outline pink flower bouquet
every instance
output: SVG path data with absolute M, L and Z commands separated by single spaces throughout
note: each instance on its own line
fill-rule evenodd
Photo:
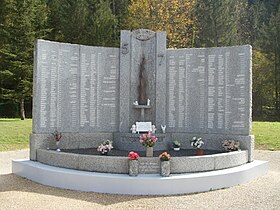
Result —
M 150 132 L 147 134 L 142 134 L 140 137 L 140 142 L 143 146 L 148 147 L 153 147 L 157 141 L 157 139 L 154 135 L 153 137 Z

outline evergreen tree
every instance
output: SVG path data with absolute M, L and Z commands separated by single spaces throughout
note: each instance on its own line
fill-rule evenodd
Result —
M 50 31 L 48 34 L 47 38 L 54 41 L 63 41 L 62 28 L 61 30 L 62 26 L 61 20 L 62 20 L 61 10 L 60 3 L 61 5 L 61 0 L 48 0 L 47 3 L 47 4 L 49 11 L 48 20 L 47 24 Z
M 274 82 L 273 84 L 274 76 L 273 71 L 270 70 L 273 69 L 273 64 L 270 59 L 270 58 L 267 54 L 256 49 L 253 49 L 253 67 L 252 65 L 253 72 L 252 76 L 253 82 L 253 88 L 252 92 L 253 100 L 253 116 L 255 120 L 274 120 L 276 119 L 272 113 L 275 101 L 273 96 L 274 94 Z
M 236 1 L 226 0 L 197 0 L 196 9 L 196 15 L 198 23 L 199 37 L 197 41 L 198 46 L 208 47 L 221 46 L 236 45 L 238 41 L 238 34 L 237 30 L 238 21 L 236 13 Z
M 85 37 L 87 23 L 86 21 L 89 11 L 88 12 L 88 7 L 87 0 L 61 0 L 59 8 L 61 10 L 57 13 L 60 15 L 61 26 L 61 30 L 63 37 L 63 41 L 71 43 L 82 44 L 86 42 Z
M 47 3 L 50 9 L 50 14 L 49 25 L 52 30 L 49 37 L 52 40 L 80 44 L 93 45 L 106 46 L 110 46 L 114 45 L 114 30 L 116 26 L 117 20 L 112 12 L 111 7 L 109 0 L 51 0 Z
M 115 21 L 114 28 L 114 35 L 113 40 L 116 46 L 119 46 L 120 40 L 120 29 L 121 31 L 124 27 L 125 29 L 125 22 L 128 15 L 128 8 L 130 1 L 131 0 L 110 0 L 111 4 L 111 9 L 113 14 L 116 18 L 117 21 Z
M 280 20 L 280 8 L 279 6 L 277 13 L 271 16 L 270 20 L 267 25 L 265 25 L 261 28 L 260 33 L 260 37 L 256 42 L 257 47 L 267 54 L 269 57 L 273 66 L 274 67 L 270 70 L 273 70 L 274 74 L 274 87 L 275 89 L 273 98 L 275 99 L 275 106 L 276 114 L 278 115 L 278 119 L 280 119 L 280 24 L 279 26 Z
M 33 59 L 33 50 L 34 42 L 36 38 L 42 37 L 46 34 L 45 25 L 47 18 L 47 10 L 44 1 L 40 0 L 5 0 L 2 9 L 5 11 L 1 18 L 1 25 L 0 32 L 1 36 L 0 49 L 0 61 L 1 95 L 1 100 L 10 100 L 20 104 L 21 115 L 21 119 L 25 119 L 25 115 L 24 104 L 25 100 L 30 98 L 32 94 L 32 81 Z
M 235 2 L 234 11 L 234 18 L 236 19 L 237 29 L 237 40 L 236 44 L 239 45 L 252 44 L 251 39 L 252 41 L 251 28 L 251 20 L 252 10 L 247 1 L 248 0 L 240 0 Z
M 117 19 L 113 13 L 110 7 L 110 2 L 107 0 L 101 0 L 96 4 L 89 0 L 89 4 L 90 8 L 89 14 L 90 14 L 87 19 L 86 36 L 86 40 L 87 40 L 86 44 L 92 45 L 103 46 L 116 46 L 116 40 L 114 39 L 115 31 L 115 27 L 117 23 Z
M 267 62 L 263 62 L 263 59 L 258 58 L 253 60 L 253 67 L 263 65 L 262 68 L 266 70 L 265 72 L 260 72 L 257 68 L 253 68 L 253 75 L 256 74 L 258 75 L 253 77 L 253 83 L 257 84 L 259 85 L 254 85 L 253 93 L 257 93 L 258 97 L 253 97 L 253 103 L 261 105 L 266 108 L 261 108 L 263 113 L 270 113 L 269 115 L 278 120 L 280 119 L 280 42 L 279 44 L 280 34 L 279 23 L 280 21 L 279 2 L 273 0 L 265 1 L 257 0 L 253 6 L 253 28 L 252 33 L 254 36 L 253 45 L 255 52 L 258 51 L 260 55 L 261 53 L 263 58 L 266 58 Z M 270 84 L 262 85 L 256 78 L 269 77 L 266 75 L 273 75 L 270 77 Z M 273 90 L 266 94 L 262 94 L 266 89 Z M 276 110 L 273 113 L 269 110 Z

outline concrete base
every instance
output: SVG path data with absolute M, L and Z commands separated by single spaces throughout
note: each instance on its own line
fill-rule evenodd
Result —
M 90 172 L 61 168 L 46 165 L 41 163 L 28 160 L 14 160 L 12 163 L 12 172 L 17 175 L 27 178 L 31 180 L 45 185 L 67 189 L 93 192 L 117 194 L 146 195 L 161 195 L 184 194 L 207 191 L 229 187 L 247 182 L 255 178 L 266 174 L 268 170 L 268 162 L 256 160 L 250 163 L 232 168 L 208 172 L 194 173 L 187 173 L 175 175 L 171 175 L 170 177 L 163 177 L 154 174 L 148 175 L 140 175 L 136 177 L 131 177 L 125 174 L 117 174 Z

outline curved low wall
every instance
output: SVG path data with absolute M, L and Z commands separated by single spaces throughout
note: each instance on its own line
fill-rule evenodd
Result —
M 106 156 L 94 155 L 85 155 L 61 152 L 57 152 L 52 150 L 37 149 L 37 161 L 46 164 L 59 167 L 79 170 L 88 171 L 100 172 L 107 173 L 111 173 L 128 174 L 128 163 L 129 159 L 126 157 Z M 172 157 L 171 162 L 171 174 L 180 173 L 199 172 L 210 171 L 229 168 L 237 166 L 244 164 L 248 162 L 248 151 L 246 150 L 244 151 L 237 151 L 233 152 L 216 154 L 212 155 L 196 156 Z M 160 172 L 160 161 L 158 157 L 141 157 L 139 160 L 139 174 L 155 174 Z

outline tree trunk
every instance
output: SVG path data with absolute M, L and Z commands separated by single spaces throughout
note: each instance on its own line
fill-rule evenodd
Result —
M 275 25 L 276 31 L 274 47 L 274 64 L 275 82 L 275 106 L 276 114 L 278 119 L 276 120 L 279 120 L 280 114 L 280 97 L 279 88 L 280 78 L 280 74 L 278 66 L 279 51 L 278 46 L 279 46 L 278 42 L 277 27 L 277 20 L 275 17 Z
M 277 115 L 279 112 L 279 91 L 278 86 L 279 84 L 278 85 L 279 80 L 278 82 L 279 76 L 278 78 L 277 62 L 277 50 L 275 46 L 274 49 L 274 68 L 275 84 L 275 108 Z M 277 43 L 277 39 L 274 41 L 276 41 L 275 45 L 278 46 L 276 45 Z
M 20 104 L 20 110 L 21 120 L 25 120 L 25 113 L 24 104 L 24 100 L 22 97 Z

